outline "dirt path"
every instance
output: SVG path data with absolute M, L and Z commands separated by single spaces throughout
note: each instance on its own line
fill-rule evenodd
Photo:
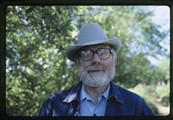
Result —
M 160 103 L 156 101 L 155 104 L 158 110 L 159 116 L 165 116 L 169 115 L 170 111 L 170 106 L 167 106 L 167 107 L 160 104 Z

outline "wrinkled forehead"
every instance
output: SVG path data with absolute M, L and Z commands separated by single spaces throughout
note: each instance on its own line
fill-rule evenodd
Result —
M 91 45 L 83 47 L 82 48 L 81 50 L 88 49 L 92 50 L 96 50 L 100 48 L 110 48 L 110 45 L 108 44 L 98 44 L 94 45 Z

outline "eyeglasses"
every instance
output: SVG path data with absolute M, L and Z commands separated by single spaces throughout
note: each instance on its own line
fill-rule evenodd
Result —
M 90 61 L 93 57 L 95 52 L 96 54 L 97 52 L 98 57 L 103 60 L 108 59 L 110 57 L 110 53 L 114 52 L 111 50 L 113 49 L 105 48 L 99 48 L 99 49 L 95 51 L 93 50 L 88 49 L 84 50 L 81 50 L 79 53 L 80 58 L 84 61 Z

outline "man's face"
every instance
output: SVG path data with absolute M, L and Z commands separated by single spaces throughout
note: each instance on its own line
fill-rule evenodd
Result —
M 83 60 L 79 57 L 77 62 L 78 74 L 80 78 L 80 79 L 85 85 L 93 87 L 101 87 L 105 85 L 109 84 L 109 83 L 113 78 L 115 74 L 115 71 L 116 57 L 113 57 L 112 53 L 110 53 L 110 57 L 105 59 L 100 59 L 100 58 L 95 52 L 91 60 L 85 61 Z M 110 46 L 106 44 L 98 44 L 100 45 L 96 45 L 88 46 L 85 47 L 81 50 L 91 50 L 95 51 L 101 48 L 110 48 Z

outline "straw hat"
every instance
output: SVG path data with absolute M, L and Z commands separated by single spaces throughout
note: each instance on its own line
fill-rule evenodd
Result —
M 83 26 L 82 27 L 80 30 L 78 37 L 78 43 L 74 45 L 68 46 L 66 49 L 66 54 L 67 58 L 71 60 L 71 61 L 75 61 L 74 60 L 77 54 L 75 54 L 79 51 L 78 50 L 85 46 L 91 45 L 102 44 L 107 44 L 111 45 L 114 49 L 116 53 L 118 52 L 121 47 L 121 42 L 120 40 L 116 38 L 108 39 L 106 34 L 105 33 L 102 29 L 100 25 L 96 23 L 90 23 L 92 24 L 87 24 Z

